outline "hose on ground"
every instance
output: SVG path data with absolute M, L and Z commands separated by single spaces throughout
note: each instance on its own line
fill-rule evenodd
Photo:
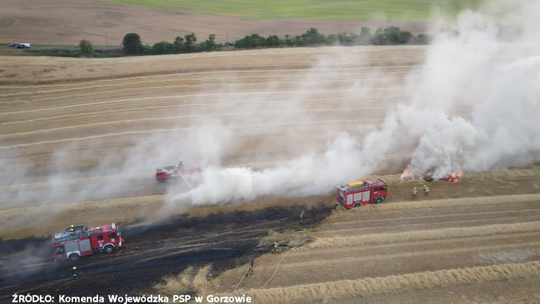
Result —
M 311 239 L 309 238 L 306 239 L 294 246 L 289 249 L 286 254 L 282 257 L 277 266 L 272 276 L 268 280 L 265 284 L 258 288 L 258 289 L 262 289 L 264 287 L 273 279 L 277 272 L 282 262 L 285 258 L 291 251 L 293 249 L 301 245 Z M 251 267 L 249 267 L 247 271 L 244 274 L 239 282 L 232 291 L 232 292 L 236 291 L 251 269 Z

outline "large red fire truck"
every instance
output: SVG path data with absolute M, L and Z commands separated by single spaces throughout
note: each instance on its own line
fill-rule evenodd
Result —
M 375 180 L 359 181 L 340 186 L 337 187 L 337 199 L 336 203 L 344 208 L 349 209 L 367 204 L 375 203 L 376 204 L 383 202 L 387 196 L 387 185 L 382 179 L 373 179 Z
M 53 249 L 53 254 L 56 259 L 69 260 L 76 260 L 80 257 L 92 254 L 96 252 L 103 252 L 112 253 L 115 248 L 118 249 L 124 241 L 121 237 L 121 232 L 118 226 L 114 223 L 108 225 L 89 227 L 85 227 L 81 225 L 66 228 L 63 232 L 56 233 L 51 240 L 51 245 Z M 73 232 L 69 231 L 73 228 Z

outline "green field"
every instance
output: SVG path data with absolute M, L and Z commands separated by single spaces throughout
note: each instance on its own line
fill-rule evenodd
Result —
M 450 15 L 456 14 L 460 9 L 472 7 L 482 1 L 478 0 L 415 0 L 294 0 L 175 0 L 107 0 L 112 2 L 135 5 L 164 10 L 207 15 L 219 15 L 261 19 L 292 19 L 305 18 L 336 19 L 382 19 L 412 21 L 424 21 L 428 19 L 431 12 L 435 6 L 443 8 L 444 12 Z

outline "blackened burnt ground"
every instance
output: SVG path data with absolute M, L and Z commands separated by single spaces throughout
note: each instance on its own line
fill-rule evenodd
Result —
M 0 242 L 0 252 L 3 256 L 0 268 L 0 303 L 10 299 L 12 294 L 27 294 L 79 296 L 88 296 L 112 294 L 151 294 L 153 287 L 168 275 L 177 275 L 190 266 L 212 265 L 212 274 L 216 276 L 228 269 L 247 263 L 251 260 L 271 250 L 270 246 L 258 246 L 261 240 L 271 231 L 278 232 L 299 230 L 318 226 L 322 220 L 331 213 L 332 207 L 327 205 L 308 207 L 310 216 L 304 225 L 299 224 L 299 215 L 301 210 L 308 210 L 304 205 L 291 208 L 270 208 L 252 212 L 242 212 L 226 213 L 197 218 L 178 217 L 158 225 L 149 226 L 132 224 L 121 224 L 125 244 L 112 254 L 96 254 L 84 257 L 75 262 L 67 261 L 53 262 L 49 240 L 33 239 Z M 72 266 L 78 267 L 78 281 L 72 282 Z

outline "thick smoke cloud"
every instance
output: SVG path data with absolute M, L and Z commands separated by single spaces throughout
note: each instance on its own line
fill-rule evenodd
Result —
M 421 137 L 407 171 L 412 177 L 419 178 L 428 172 L 438 179 L 452 173 L 462 172 L 466 173 L 523 166 L 540 160 L 540 86 L 539 35 L 537 29 L 531 27 L 531 23 L 540 11 L 539 2 L 518 1 L 510 3 L 497 2 L 498 7 L 493 3 L 485 7 L 485 12 L 495 14 L 506 8 L 511 13 L 495 17 L 477 12 L 464 12 L 458 17 L 457 29 L 460 35 L 453 37 L 440 36 L 436 42 L 436 47 L 431 50 L 424 71 L 437 62 L 446 61 L 454 67 L 448 75 L 447 84 L 440 83 L 438 87 L 443 88 L 441 100 L 445 100 L 444 104 L 460 102 L 460 94 L 469 94 L 476 97 L 469 102 L 474 104 L 470 119 L 459 117 L 442 117 L 437 123 L 429 125 L 429 129 Z M 509 37 L 505 31 L 509 28 L 521 28 L 521 34 Z
M 540 2 L 518 1 L 512 2 L 492 1 L 475 11 L 465 11 L 449 23 L 440 23 L 435 30 L 452 28 L 456 32 L 446 31 L 437 35 L 433 45 L 427 50 L 425 63 L 417 69 L 412 70 L 400 86 L 405 95 L 402 102 L 390 110 L 379 128 L 365 128 L 356 134 L 343 133 L 330 142 L 322 154 L 307 155 L 262 171 L 256 171 L 249 168 L 210 168 L 203 173 L 203 184 L 189 192 L 175 196 L 174 200 L 196 205 L 232 202 L 240 203 L 265 195 L 289 196 L 326 194 L 334 190 L 336 185 L 364 177 L 383 169 L 386 164 L 382 155 L 413 150 L 413 156 L 407 171 L 415 179 L 431 172 L 436 179 L 455 172 L 471 172 L 525 165 L 540 160 L 540 101 L 538 54 L 540 38 L 534 22 L 540 13 Z M 360 80 L 348 89 L 353 93 L 357 87 L 364 87 L 358 94 L 374 93 L 366 89 Z M 465 113 L 458 112 L 459 106 L 470 109 Z

